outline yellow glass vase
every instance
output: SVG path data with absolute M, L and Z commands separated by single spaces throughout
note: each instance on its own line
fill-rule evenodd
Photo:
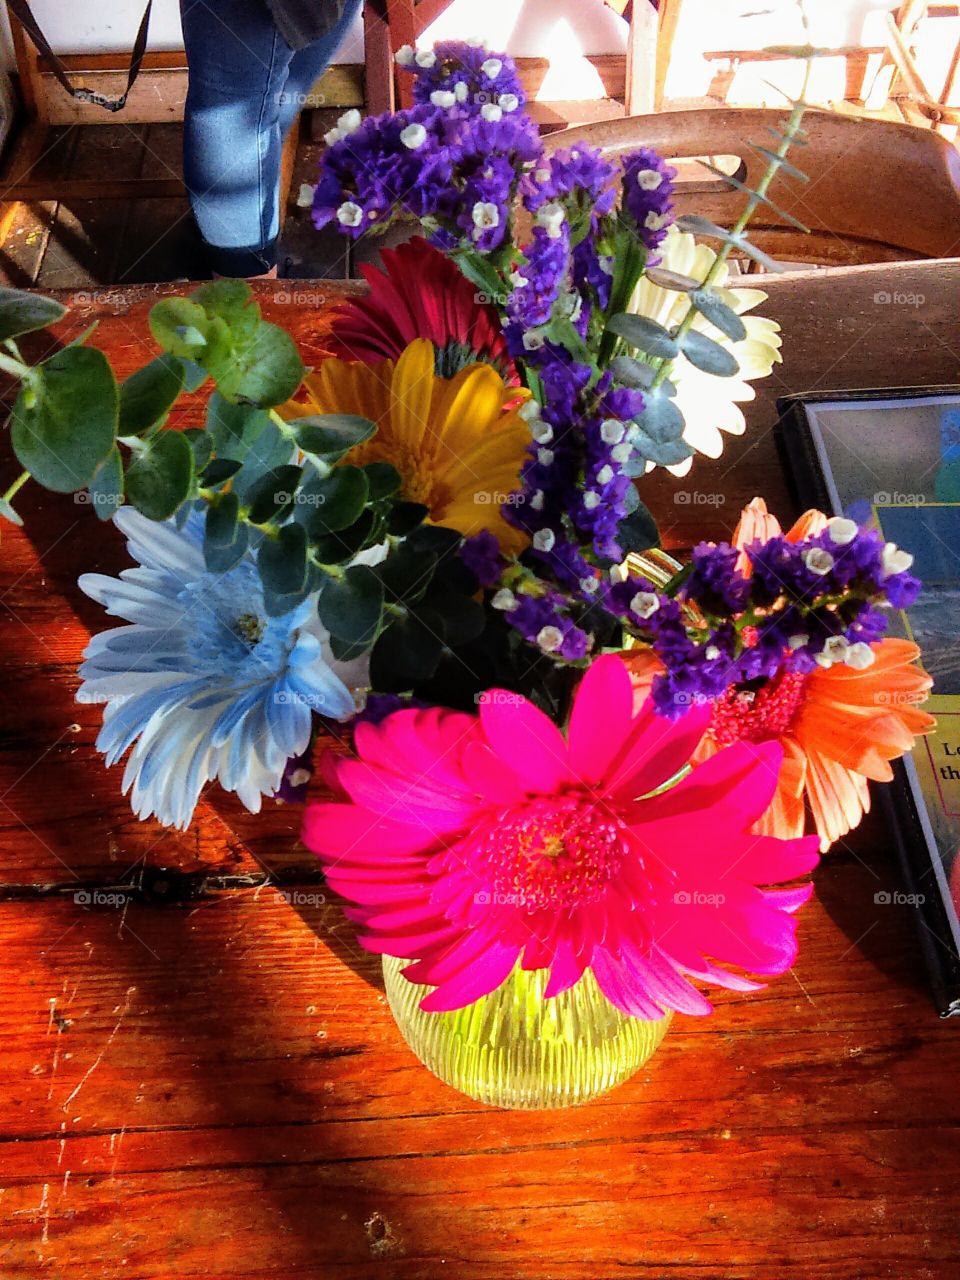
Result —
M 526 972 L 518 966 L 500 988 L 463 1009 L 444 1013 L 423 1012 L 418 1005 L 429 988 L 405 980 L 401 970 L 411 962 L 384 956 L 383 969 L 389 1006 L 404 1038 L 417 1057 L 441 1080 L 478 1101 L 502 1108 L 543 1109 L 575 1105 L 601 1095 L 632 1076 L 652 1055 L 668 1030 L 671 1014 L 658 1021 L 645 1021 L 623 1014 L 604 997 L 589 969 L 574 987 L 557 997 L 543 998 L 549 971 Z

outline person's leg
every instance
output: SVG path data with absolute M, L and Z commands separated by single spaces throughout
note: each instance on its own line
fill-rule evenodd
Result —
M 362 0 L 347 0 L 340 19 L 325 37 L 298 51 L 293 57 L 289 65 L 286 82 L 281 93 L 279 126 L 281 137 L 286 137 L 287 132 L 296 120 L 311 89 L 330 64 L 362 5 Z
M 196 220 L 209 249 L 210 265 L 217 275 L 251 276 L 267 272 L 275 266 L 278 225 L 277 194 L 280 165 L 280 103 L 294 53 L 278 34 L 263 0 L 181 0 L 182 26 L 190 74 L 184 124 L 184 176 Z

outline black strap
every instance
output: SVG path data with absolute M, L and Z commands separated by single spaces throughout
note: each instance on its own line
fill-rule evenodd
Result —
M 133 49 L 128 74 L 126 89 L 120 98 L 113 99 L 81 86 L 73 86 L 60 59 L 50 46 L 30 9 L 29 0 L 7 0 L 7 6 L 31 38 L 39 53 L 46 61 L 59 83 L 72 98 L 98 106 L 110 112 L 117 112 L 123 109 L 130 91 L 140 71 L 146 48 L 152 4 L 153 0 L 148 0 L 141 21 Z

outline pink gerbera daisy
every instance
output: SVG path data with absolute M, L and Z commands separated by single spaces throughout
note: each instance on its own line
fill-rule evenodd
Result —
M 338 763 L 338 779 L 351 802 L 315 803 L 305 814 L 304 841 L 320 855 L 330 886 L 356 905 L 350 911 L 366 949 L 413 961 L 403 972 L 409 980 L 436 988 L 421 1001 L 427 1012 L 461 1008 L 500 986 L 518 962 L 526 969 L 551 969 L 546 996 L 555 996 L 574 985 L 589 967 L 609 1000 L 628 1015 L 657 1020 L 668 1009 L 703 1015 L 712 1008 L 689 977 L 737 990 L 755 989 L 757 984 L 718 966 L 715 960 L 763 975 L 783 973 L 796 957 L 794 911 L 808 898 L 812 886 L 775 890 L 759 887 L 796 879 L 817 862 L 816 837 L 782 840 L 749 832 L 773 795 L 783 751 L 777 744 L 742 743 L 728 747 L 657 795 L 685 768 L 707 725 L 710 708 L 695 708 L 676 723 L 658 717 L 649 701 L 634 713 L 631 679 L 622 660 L 610 654 L 594 662 L 578 688 L 566 735 L 527 699 L 501 690 L 485 694 L 478 717 L 439 708 L 397 711 L 377 725 L 357 725 L 357 758 Z
M 380 251 L 384 270 L 365 265 L 360 268 L 370 290 L 366 296 L 353 298 L 333 309 L 333 331 L 327 342 L 329 355 L 369 364 L 398 359 L 413 340 L 426 339 L 435 345 L 438 376 L 453 377 L 461 368 L 479 361 L 495 366 L 509 386 L 519 385 L 519 378 L 510 356 L 496 309 L 477 290 L 452 260 L 419 236 L 395 248 Z

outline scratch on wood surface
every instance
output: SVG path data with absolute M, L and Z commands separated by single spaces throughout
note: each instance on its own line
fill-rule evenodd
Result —
M 40 1204 L 37 1211 L 41 1218 L 42 1223 L 41 1236 L 41 1243 L 45 1245 L 49 1239 L 49 1221 L 50 1217 L 49 1202 L 49 1184 L 45 1183 L 43 1186 Z
M 127 1128 L 123 1126 L 118 1133 L 111 1134 L 109 1151 L 113 1158 L 110 1174 L 111 1179 L 114 1176 L 119 1157 L 120 1148 Z
M 103 1058 L 119 1031 L 129 1009 L 133 995 L 136 991 L 136 986 L 131 986 L 127 990 L 123 1006 L 120 1011 L 117 1021 L 103 1048 L 64 1103 L 62 1108 L 65 1113 L 70 1104 L 77 1096 L 85 1084 L 100 1064 Z

